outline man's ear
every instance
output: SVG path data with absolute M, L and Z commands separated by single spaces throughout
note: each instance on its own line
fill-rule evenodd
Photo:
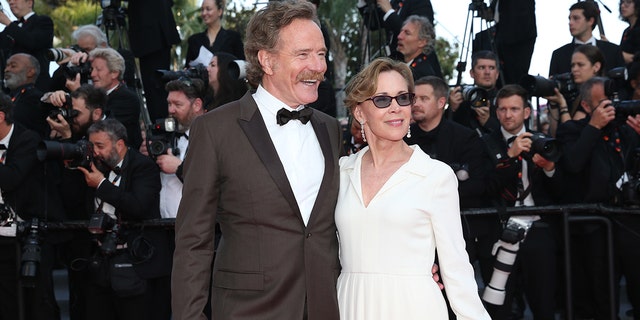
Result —
M 259 50 L 258 53 L 258 59 L 260 63 L 262 70 L 268 75 L 272 75 L 273 73 L 272 63 L 271 59 L 271 55 L 268 51 L 264 50 Z
M 91 116 L 93 121 L 98 121 L 102 119 L 103 115 L 103 113 L 102 108 L 95 108 L 92 113 Z

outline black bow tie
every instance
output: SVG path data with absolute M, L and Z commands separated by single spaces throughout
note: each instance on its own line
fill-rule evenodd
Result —
M 0 144 L 0 150 L 6 150 L 7 148 L 5 144 Z
M 290 111 L 284 108 L 283 108 L 278 111 L 276 116 L 278 124 L 282 126 L 287 123 L 291 120 L 295 120 L 296 119 L 305 124 L 309 121 L 311 116 L 313 112 L 313 108 L 305 108 L 299 111 Z
M 117 166 L 111 170 L 118 176 L 120 176 L 122 172 L 122 170 L 120 166 Z
M 23 17 L 19 18 L 18 21 L 19 25 L 20 23 L 23 24 L 26 22 L 26 19 Z

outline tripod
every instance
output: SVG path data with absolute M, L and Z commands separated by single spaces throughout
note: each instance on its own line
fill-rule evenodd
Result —
M 144 86 L 139 68 L 136 60 L 130 48 L 130 44 L 126 25 L 125 12 L 123 8 L 118 5 L 103 8 L 102 14 L 97 19 L 96 25 L 101 28 L 107 37 L 107 41 L 111 47 L 116 49 L 123 57 L 126 65 L 125 70 L 129 69 L 134 71 L 130 77 L 125 72 L 125 82 L 130 87 L 135 88 L 140 104 L 140 114 L 143 122 L 146 128 L 151 128 L 152 122 L 145 102 L 144 93 Z
M 378 57 L 385 56 L 389 56 L 390 54 L 385 35 L 386 31 L 383 27 L 378 15 L 377 5 L 375 0 L 367 0 L 367 5 L 364 16 L 361 35 L 363 35 L 361 45 L 362 49 L 363 48 L 361 61 L 365 61 L 364 65 L 368 65 L 373 60 Z M 375 32 L 378 36 L 374 39 Z
M 487 17 L 491 12 L 483 0 L 471 0 L 473 1 L 469 4 L 461 49 L 459 55 L 460 59 L 456 67 L 457 75 L 456 86 L 461 85 L 462 79 L 462 75 L 466 69 L 468 59 L 474 33 L 474 18 L 481 18 L 481 31 L 476 34 L 481 35 L 487 35 L 489 46 L 491 51 L 498 55 L 494 37 L 495 35 L 494 27 L 491 22 Z M 502 70 L 500 68 L 500 78 L 503 82 Z M 476 39 L 478 44 L 482 44 L 481 39 Z M 484 30 L 483 27 L 482 22 L 484 22 Z

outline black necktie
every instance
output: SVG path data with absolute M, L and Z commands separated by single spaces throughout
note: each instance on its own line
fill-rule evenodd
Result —
M 517 137 L 518 136 L 511 136 L 511 137 L 507 139 L 507 146 L 509 147 Z
M 309 121 L 311 116 L 313 112 L 313 108 L 305 108 L 299 111 L 290 111 L 284 108 L 283 108 L 278 111 L 276 116 L 278 124 L 282 126 L 287 123 L 291 120 L 295 120 L 296 119 L 305 124 Z

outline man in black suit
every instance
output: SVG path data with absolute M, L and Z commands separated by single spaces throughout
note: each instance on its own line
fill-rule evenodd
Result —
M 142 139 L 140 121 L 141 103 L 136 93 L 129 89 L 123 81 L 125 69 L 125 61 L 121 54 L 114 49 L 110 48 L 95 48 L 89 55 L 92 69 L 91 74 L 91 78 L 95 87 L 100 88 L 106 91 L 108 96 L 107 104 L 104 109 L 105 114 L 120 121 L 127 129 L 127 134 L 129 138 L 128 145 L 135 149 L 139 149 Z M 74 90 L 80 87 L 80 75 L 78 74 L 75 79 L 67 82 L 67 88 Z
M 397 52 L 398 36 L 405 21 L 410 15 L 419 15 L 427 18 L 432 25 L 434 24 L 434 12 L 430 0 L 378 0 L 374 1 L 370 0 L 358 0 L 357 6 L 364 20 L 365 25 L 371 30 L 377 30 L 383 27 L 386 32 L 388 48 L 388 52 L 383 54 L 398 60 L 402 60 L 402 53 Z
M 52 108 L 39 102 L 43 92 L 35 86 L 36 79 L 41 71 L 39 63 L 36 58 L 28 54 L 19 53 L 11 56 L 7 61 L 4 78 L 5 84 L 10 91 L 9 93 L 14 104 L 14 118 L 16 122 L 37 133 L 42 137 L 48 136 L 49 128 L 45 120 Z
M 4 12 L 0 11 L 0 23 L 6 26 L 0 36 L 0 63 L 4 63 L 5 58 L 17 53 L 25 53 L 33 55 L 38 61 L 41 69 L 36 82 L 36 86 L 43 91 L 48 90 L 49 84 L 49 61 L 46 57 L 47 50 L 53 46 L 53 31 L 54 29 L 52 20 L 47 16 L 38 15 L 33 12 L 33 8 L 35 0 L 16 0 L 11 2 L 10 8 L 12 12 L 18 19 L 17 21 L 11 21 Z
M 56 220 L 60 220 L 49 205 L 45 185 L 44 166 L 36 157 L 36 150 L 41 139 L 36 133 L 13 122 L 13 106 L 9 97 L 0 93 L 0 202 L 10 207 L 21 220 L 29 221 L 33 218 Z M 40 259 L 35 278 L 19 277 L 19 273 L 16 267 L 19 257 L 16 252 L 15 226 L 13 234 L 2 233 L 4 237 L 0 237 L 0 249 L 2 253 L 0 257 L 0 307 L 2 311 L 0 319 L 19 319 L 18 313 L 25 315 L 25 319 L 59 319 L 59 311 L 53 291 L 51 271 L 53 264 L 53 250 L 45 237 L 40 240 Z M 18 310 L 18 287 L 19 283 L 30 288 L 24 288 L 25 293 L 22 297 L 29 307 L 24 310 Z M 10 228 L 8 224 L 1 229 Z
M 640 115 L 626 116 L 619 114 L 620 110 L 615 108 L 605 93 L 606 78 L 594 77 L 585 82 L 581 88 L 581 105 L 588 114 L 584 119 L 562 123 L 558 129 L 557 137 L 563 143 L 564 151 L 561 164 L 571 179 L 571 184 L 565 193 L 566 203 L 604 203 L 620 205 L 628 204 L 622 191 L 627 181 L 638 177 L 637 166 L 638 161 L 637 150 L 640 145 Z M 608 282 L 600 276 L 608 271 L 605 261 L 605 232 L 601 225 L 590 224 L 579 230 L 572 230 L 572 268 L 575 315 L 581 318 L 606 319 L 611 318 L 610 301 L 608 297 Z M 629 297 L 635 310 L 640 310 L 640 255 L 637 249 L 640 244 L 636 233 L 640 228 L 640 221 L 636 215 L 615 215 L 612 220 L 616 256 L 617 276 L 625 275 Z
M 435 51 L 435 32 L 432 24 L 424 17 L 416 15 L 412 15 L 407 18 L 403 25 L 399 35 L 397 37 L 398 40 L 397 49 L 402 55 L 405 63 L 409 65 L 413 74 L 414 80 L 418 79 L 424 76 L 436 76 L 442 78 L 443 76 Z
M 482 137 L 494 162 L 495 168 L 488 185 L 489 194 L 493 195 L 498 206 L 537 206 L 553 204 L 562 191 L 559 171 L 556 169 L 555 158 L 546 159 L 533 148 L 532 132 L 526 130 L 524 123 L 531 113 L 531 108 L 527 100 L 528 92 L 518 85 L 506 85 L 496 95 L 497 116 L 500 123 L 500 129 Z M 553 228 L 556 223 L 548 217 L 532 216 L 516 216 L 523 225 L 527 225 L 528 232 L 524 241 L 520 242 L 514 267 L 506 283 L 506 299 L 502 305 L 486 305 L 493 319 L 507 319 L 510 315 L 514 295 L 524 292 L 535 319 L 553 319 L 555 310 L 556 270 L 556 234 Z M 509 221 L 515 218 L 510 216 Z
M 599 10 L 593 1 L 582 1 L 574 4 L 570 7 L 569 24 L 570 32 L 573 37 L 573 41 L 555 50 L 552 55 L 550 63 L 549 76 L 551 76 L 571 71 L 571 59 L 575 48 L 582 44 L 589 44 L 597 46 L 602 52 L 605 58 L 605 71 L 618 67 L 625 66 L 625 64 L 620 47 L 607 41 L 597 40 L 593 35 L 593 31 L 599 18 Z
M 93 319 L 169 319 L 169 314 L 151 316 L 153 309 L 161 309 L 169 303 L 168 291 L 164 301 L 154 300 L 160 295 L 157 288 L 162 287 L 161 283 L 168 281 L 171 266 L 168 248 L 168 239 L 164 231 L 150 229 L 142 230 L 138 227 L 129 226 L 125 224 L 160 218 L 159 209 L 160 176 L 158 168 L 153 160 L 126 146 L 127 132 L 123 125 L 115 119 L 108 119 L 94 123 L 88 130 L 89 140 L 93 146 L 94 159 L 89 170 L 82 167 L 77 168 L 84 174 L 87 185 L 95 190 L 96 216 L 112 222 L 101 228 L 89 230 L 96 234 L 96 255 L 101 256 L 102 265 L 111 269 L 107 272 L 101 273 L 96 269 L 90 282 L 87 297 L 87 316 Z M 121 268 L 132 268 L 139 277 L 129 287 L 121 287 L 125 283 L 115 275 L 116 270 L 125 271 Z M 108 276 L 105 280 L 102 276 Z
M 458 187 L 460 198 L 460 208 L 465 209 L 486 207 L 490 205 L 485 193 L 486 177 L 492 170 L 491 161 L 478 135 L 472 130 L 443 117 L 444 111 L 448 96 L 448 86 L 442 79 L 432 76 L 428 76 L 416 80 L 415 85 L 416 101 L 412 107 L 412 116 L 415 123 L 410 126 L 411 137 L 404 140 L 409 144 L 417 144 L 426 153 L 432 157 L 448 164 L 455 170 L 459 181 Z M 484 217 L 462 216 L 463 230 L 467 249 L 472 263 L 478 259 L 483 280 L 487 284 L 493 268 L 493 258 L 491 250 L 497 238 L 499 225 L 499 221 L 490 217 Z
M 131 49 L 134 55 L 139 58 L 141 78 L 144 88 L 147 107 L 150 117 L 153 120 L 167 117 L 167 106 L 166 101 L 167 93 L 164 89 L 164 84 L 155 75 L 158 69 L 169 70 L 171 61 L 171 50 L 172 46 L 180 43 L 181 39 L 176 27 L 172 12 L 173 0 L 139 0 L 130 2 L 128 6 L 129 28 L 128 32 Z
M 492 0 L 491 5 L 493 16 L 496 23 L 495 43 L 498 55 L 501 61 L 500 66 L 502 70 L 503 80 L 500 84 L 509 84 L 518 83 L 521 77 L 527 75 L 529 70 L 532 56 L 537 36 L 537 31 L 535 11 L 535 0 Z

